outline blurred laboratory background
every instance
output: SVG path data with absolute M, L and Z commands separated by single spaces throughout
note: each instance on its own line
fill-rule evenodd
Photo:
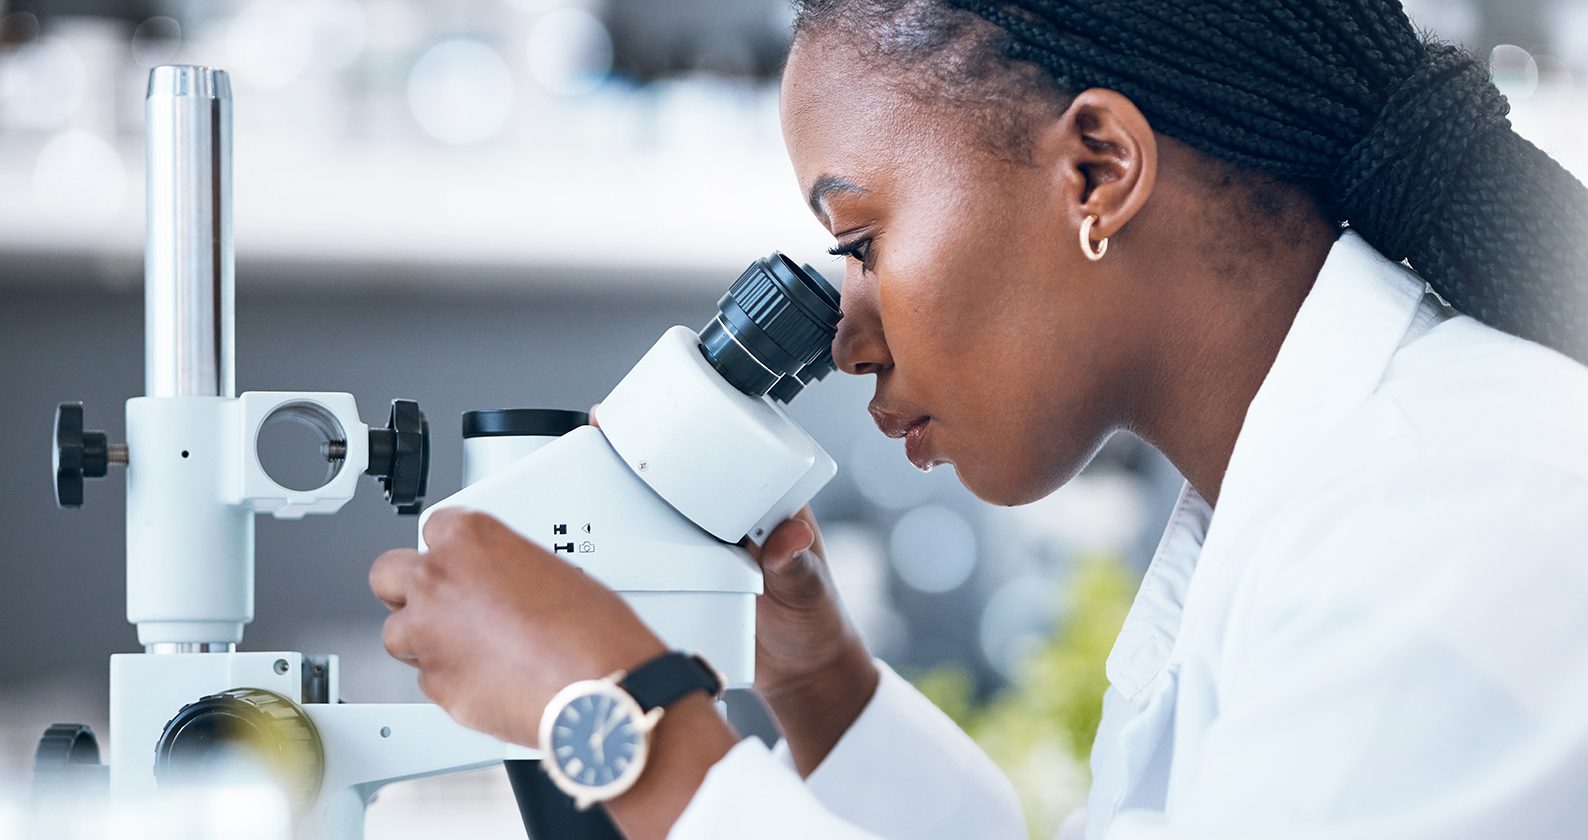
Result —
M 508 406 L 585 407 L 600 398 L 668 325 L 699 326 L 746 262 L 777 248 L 815 264 L 837 283 L 843 271 L 798 193 L 777 126 L 777 79 L 789 37 L 790 9 L 781 0 L 0 0 L 0 539 L 0 802 L 23 795 L 38 734 L 56 720 L 105 726 L 108 654 L 137 649 L 124 613 L 123 490 L 118 480 L 91 483 L 82 510 L 56 510 L 50 489 L 51 419 L 57 401 L 83 399 L 89 423 L 119 440 L 124 400 L 142 393 L 143 88 L 151 65 L 201 63 L 228 69 L 234 85 L 238 389 L 350 390 L 372 422 L 392 397 L 417 398 L 434 425 L 433 500 L 460 487 L 462 410 Z M 1036 505 L 998 510 L 973 500 L 947 469 L 918 475 L 865 414 L 871 383 L 836 375 L 799 398 L 793 412 L 838 460 L 841 474 L 816 503 L 840 588 L 871 645 L 965 725 L 1017 779 L 1037 837 L 1085 795 L 1085 760 L 1103 686 L 1102 662 L 1181 482 L 1171 466 L 1142 442 L 1120 434 L 1080 478 Z M 379 638 L 384 611 L 366 589 L 367 567 L 381 550 L 414 543 L 414 520 L 397 518 L 371 486 L 336 516 L 258 524 L 256 616 L 242 647 L 341 654 L 346 701 L 418 700 L 413 673 L 386 657 Z M 1519 130 L 1583 178 L 1588 170 L 1588 0 L 1416 0 L 1406 5 L 1416 23 L 1489 57 Z M 370 812 L 370 837 L 522 836 L 500 771 L 399 786 Z M 732 703 L 743 729 L 773 736 L 751 697 Z

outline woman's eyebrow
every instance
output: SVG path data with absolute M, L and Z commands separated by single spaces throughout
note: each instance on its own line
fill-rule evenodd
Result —
M 830 221 L 830 216 L 826 204 L 828 196 L 837 193 L 847 193 L 862 194 L 868 192 L 866 188 L 845 178 L 833 175 L 822 175 L 811 185 L 807 200 L 812 210 L 819 216 Z

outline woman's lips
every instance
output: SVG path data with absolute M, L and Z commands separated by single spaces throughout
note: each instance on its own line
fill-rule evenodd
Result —
M 928 471 L 934 466 L 945 461 L 933 454 L 931 443 L 932 418 L 927 415 L 875 401 L 870 407 L 870 411 L 880 430 L 889 438 L 904 438 L 907 458 L 920 470 Z
M 931 444 L 932 423 L 930 418 L 922 418 L 907 428 L 904 434 L 906 456 L 915 467 L 924 472 L 928 472 L 941 461 L 933 456 Z

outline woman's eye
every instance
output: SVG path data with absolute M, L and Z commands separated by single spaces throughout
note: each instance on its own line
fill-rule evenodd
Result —
M 872 266 L 871 261 L 873 239 L 867 238 L 850 243 L 841 243 L 828 250 L 830 254 L 854 259 L 862 265 L 863 269 L 870 270 Z

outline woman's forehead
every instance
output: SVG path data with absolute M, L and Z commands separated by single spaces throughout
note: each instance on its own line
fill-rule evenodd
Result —
M 808 195 L 823 177 L 841 178 L 865 186 L 874 179 L 911 168 L 934 151 L 926 147 L 945 143 L 967 130 L 950 110 L 921 101 L 888 75 L 890 70 L 860 57 L 852 46 L 831 37 L 800 38 L 793 47 L 784 73 L 780 111 L 785 142 L 803 191 Z

